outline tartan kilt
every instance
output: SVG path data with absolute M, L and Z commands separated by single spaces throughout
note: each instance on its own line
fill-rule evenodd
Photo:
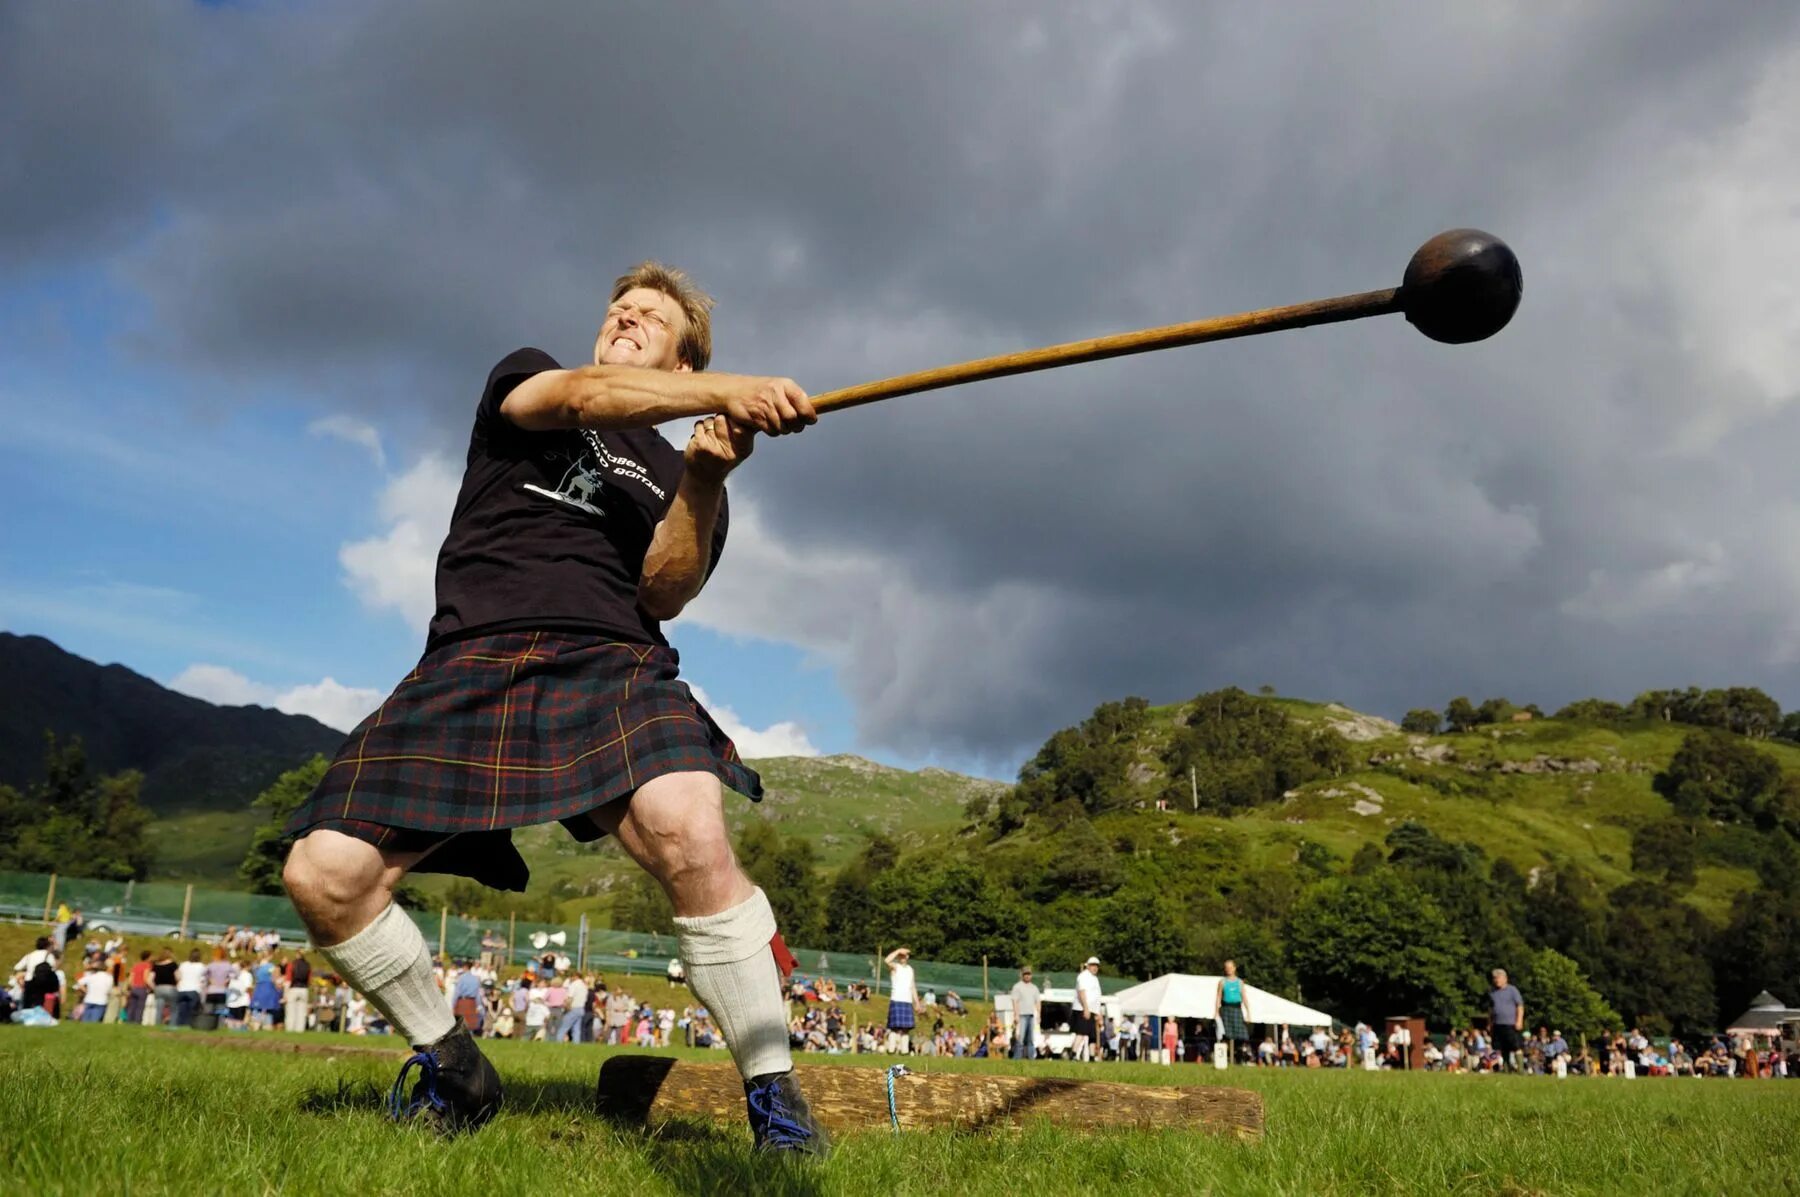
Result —
M 890 1001 L 886 1025 L 888 1029 L 897 1031 L 912 1030 L 916 1025 L 914 1006 L 911 1002 Z
M 560 820 L 578 841 L 592 841 L 604 835 L 585 815 L 665 773 L 706 771 L 755 802 L 763 796 L 759 777 L 742 763 L 733 744 L 678 678 L 678 654 L 668 647 L 629 643 L 583 633 L 504 632 L 459 639 L 429 651 L 386 701 L 351 733 L 316 788 L 291 817 L 285 829 L 290 840 L 325 827 L 398 851 L 431 850 L 413 871 L 463 875 L 495 888 L 524 890 L 529 870 L 511 841 L 511 829 Z
M 1248 1041 L 1249 1035 L 1243 1013 L 1242 1003 L 1221 1003 L 1219 1007 L 1219 1019 L 1222 1026 L 1222 1038 L 1232 1041 Z

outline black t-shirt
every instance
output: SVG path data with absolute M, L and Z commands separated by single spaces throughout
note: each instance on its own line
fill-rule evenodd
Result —
M 536 373 L 562 367 L 541 349 L 524 348 L 507 355 L 491 371 L 475 416 L 466 469 L 449 531 L 438 556 L 436 579 L 437 610 L 429 629 L 427 649 L 464 636 L 512 630 L 562 630 L 591 632 L 637 643 L 667 645 L 657 621 L 637 607 L 637 587 L 654 529 L 669 507 L 684 468 L 683 455 L 653 429 L 596 432 L 589 430 L 524 431 L 499 411 L 510 390 Z M 722 498 L 715 528 L 709 569 L 717 564 L 725 542 L 728 512 Z
M 163 962 L 159 961 L 152 964 L 152 976 L 154 985 L 174 986 L 177 982 L 177 963 L 173 961 Z
M 290 974 L 290 985 L 294 987 L 306 987 L 310 981 L 311 970 L 310 963 L 303 958 L 296 957 L 292 963 Z

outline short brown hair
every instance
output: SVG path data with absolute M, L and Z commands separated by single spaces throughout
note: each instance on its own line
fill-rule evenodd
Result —
M 639 287 L 661 291 L 677 302 L 685 315 L 685 327 L 677 346 L 678 357 L 694 371 L 703 371 L 710 362 L 711 348 L 710 312 L 714 305 L 714 299 L 695 284 L 685 272 L 653 260 L 646 260 L 634 266 L 614 282 L 609 302 L 615 302 L 626 293 Z

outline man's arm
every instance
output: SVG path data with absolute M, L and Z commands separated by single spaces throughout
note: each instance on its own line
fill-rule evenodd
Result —
M 671 505 L 653 532 L 638 585 L 638 603 L 645 613 L 660 621 L 675 618 L 702 588 L 708 576 L 714 533 L 727 474 L 752 453 L 753 432 L 736 427 L 723 417 L 710 417 L 699 422 L 684 454 L 686 465 Z
M 796 431 L 817 420 L 805 392 L 790 379 L 680 370 L 671 371 L 619 365 L 594 365 L 574 369 L 541 371 L 522 381 L 502 401 L 500 410 L 513 424 L 530 431 L 578 428 L 613 430 L 648 428 L 674 419 L 723 414 L 739 426 L 773 435 Z

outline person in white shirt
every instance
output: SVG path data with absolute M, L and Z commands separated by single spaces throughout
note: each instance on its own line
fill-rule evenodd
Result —
M 1097 957 L 1089 957 L 1078 977 L 1076 985 L 1077 997 L 1074 1032 L 1075 1036 L 1074 1046 L 1075 1058 L 1079 1060 L 1092 1060 L 1093 1046 L 1098 1038 L 1098 1018 L 1102 1008 L 1102 995 L 1098 975 L 1101 963 Z
M 78 979 L 76 986 L 83 995 L 83 1003 L 79 1018 L 83 1022 L 99 1023 L 104 1021 L 107 1004 L 113 990 L 114 980 L 110 972 L 96 965 L 90 965 L 89 970 Z
M 916 1024 L 915 1007 L 918 999 L 914 978 L 914 971 L 910 964 L 910 948 L 900 946 L 886 956 L 885 962 L 890 972 L 890 999 L 887 1023 L 887 1041 L 885 1050 L 892 1052 L 911 1051 L 911 1032 Z
M 198 949 L 192 949 L 187 960 L 177 966 L 177 1002 L 174 1026 L 189 1026 L 202 1005 L 205 982 L 205 968 Z
M 577 975 L 570 979 L 566 987 L 566 1006 L 561 1025 L 556 1030 L 555 1037 L 558 1042 L 586 1042 L 588 1037 L 583 1032 L 590 1025 L 586 1009 L 589 988 L 584 978 Z
M 549 1008 L 543 996 L 544 990 L 534 988 L 527 1006 L 525 1021 L 526 1032 L 525 1036 L 526 1040 L 543 1040 L 545 1036 L 545 1028 L 549 1014 Z
M 254 987 L 254 976 L 249 968 L 239 963 L 236 973 L 228 983 L 226 1000 L 227 1022 L 234 1029 L 241 1029 L 247 1021 L 251 992 Z

